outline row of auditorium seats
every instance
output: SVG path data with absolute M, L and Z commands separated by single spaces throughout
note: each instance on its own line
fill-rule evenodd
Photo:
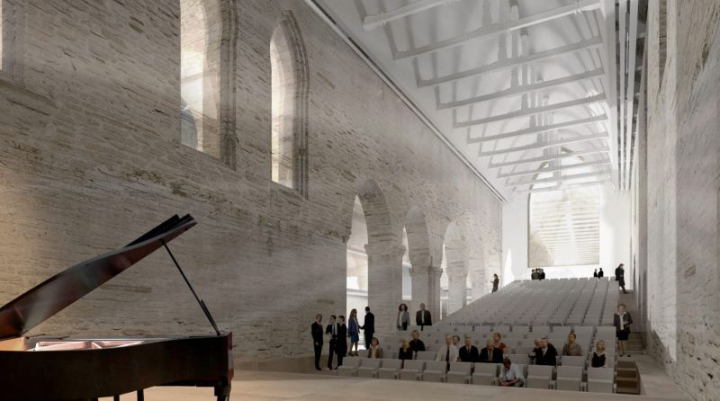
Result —
M 345 363 L 338 368 L 338 375 L 342 376 L 386 379 L 485 385 L 495 385 L 500 371 L 500 365 L 463 362 L 452 362 L 448 371 L 446 362 L 415 360 L 402 361 L 395 359 L 381 359 L 347 358 Z M 521 368 L 526 379 L 525 387 L 535 388 L 612 393 L 615 388 L 615 379 L 614 370 L 609 368 L 591 368 L 586 371 L 580 366 L 563 365 L 556 368 L 551 366 L 523 365 L 518 364 Z

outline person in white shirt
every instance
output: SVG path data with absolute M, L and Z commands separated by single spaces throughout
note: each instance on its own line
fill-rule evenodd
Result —
M 522 369 L 518 365 L 512 364 L 511 360 L 507 356 L 503 360 L 503 366 L 501 367 L 500 374 L 498 377 L 498 383 L 500 386 L 511 387 L 523 387 L 524 383 L 524 377 L 522 373 Z
M 448 369 L 451 362 L 456 362 L 459 357 L 459 351 L 457 347 L 453 343 L 453 337 L 450 335 L 446 335 L 446 344 L 439 348 L 435 361 L 446 361 Z

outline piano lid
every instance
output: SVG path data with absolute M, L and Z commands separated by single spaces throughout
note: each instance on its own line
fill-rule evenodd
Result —
M 0 308 L 0 339 L 19 337 L 108 281 L 145 257 L 183 233 L 197 223 L 190 214 L 181 218 L 175 215 L 124 247 L 93 258 L 75 265 L 46 280 Z

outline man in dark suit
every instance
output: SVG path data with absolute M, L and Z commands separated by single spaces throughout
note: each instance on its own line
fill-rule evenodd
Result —
M 342 314 L 339 317 L 337 336 L 336 350 L 337 354 L 338 362 L 337 367 L 342 366 L 343 359 L 346 355 L 347 351 L 347 327 L 345 323 L 345 318 Z
M 331 315 L 330 319 L 330 323 L 327 327 L 325 333 L 330 335 L 329 347 L 328 366 L 328 370 L 333 370 L 332 363 L 334 355 L 337 351 L 338 336 L 339 326 L 337 323 L 335 315 Z
M 486 347 L 482 349 L 479 355 L 478 361 L 482 363 L 503 363 L 503 355 L 502 351 L 494 347 L 494 342 L 491 340 L 486 340 Z
M 618 281 L 619 286 L 622 290 L 624 294 L 628 294 L 625 288 L 624 269 L 624 264 L 620 264 L 615 270 L 615 273 L 616 281 Z
M 370 349 L 372 339 L 375 332 L 374 321 L 374 314 L 370 312 L 370 308 L 368 305 L 365 309 L 366 313 L 363 326 L 359 328 L 364 330 L 364 335 L 365 339 L 366 349 Z
M 432 320 L 431 313 L 425 309 L 425 304 L 421 302 L 420 306 L 420 310 L 416 314 L 416 325 L 421 327 L 421 331 L 423 331 L 424 326 L 432 326 Z
M 474 363 L 479 361 L 479 354 L 478 350 L 476 346 L 472 345 L 472 340 L 470 336 L 466 335 L 464 339 L 465 345 L 460 348 L 459 351 L 460 360 L 463 362 L 472 362 Z
M 604 273 L 602 269 L 603 268 L 599 268 L 598 274 L 598 278 L 600 278 L 604 277 Z
M 315 362 L 315 367 L 318 371 L 322 370 L 320 367 L 320 360 L 323 343 L 323 336 L 322 317 L 321 313 L 316 315 L 316 320 L 311 326 L 311 331 L 314 344 Z
M 558 353 L 553 345 L 548 343 L 548 338 L 542 338 L 541 343 L 539 348 L 535 349 L 534 353 L 535 355 L 535 364 L 538 365 L 552 366 L 556 366 Z

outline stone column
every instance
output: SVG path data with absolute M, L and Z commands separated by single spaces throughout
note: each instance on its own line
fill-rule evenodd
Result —
M 411 260 L 412 268 L 410 268 L 412 284 L 412 302 L 410 306 L 412 320 L 414 323 L 415 314 L 420 308 L 420 304 L 424 303 L 429 311 L 432 302 L 431 281 L 431 269 L 432 269 L 429 258 L 424 258 L 421 260 Z
M 485 271 L 475 270 L 471 270 L 469 274 L 470 279 L 472 287 L 472 300 L 474 301 L 481 297 L 489 292 L 488 288 L 491 288 L 490 282 L 492 278 L 486 276 Z
M 449 287 L 449 296 L 448 315 L 452 314 L 463 307 L 467 305 L 467 293 L 466 289 L 467 281 L 467 274 L 448 271 Z
M 368 244 L 365 248 L 368 256 L 368 293 L 369 305 L 375 317 L 375 326 L 377 335 L 387 335 L 394 332 L 396 328 L 397 308 L 402 301 L 402 260 L 404 247 L 399 247 L 389 241 Z
M 441 318 L 440 302 L 441 294 L 441 289 L 440 280 L 443 272 L 440 267 L 432 266 L 428 269 L 429 273 L 429 302 L 426 302 L 426 308 L 431 312 L 434 324 L 440 323 Z

